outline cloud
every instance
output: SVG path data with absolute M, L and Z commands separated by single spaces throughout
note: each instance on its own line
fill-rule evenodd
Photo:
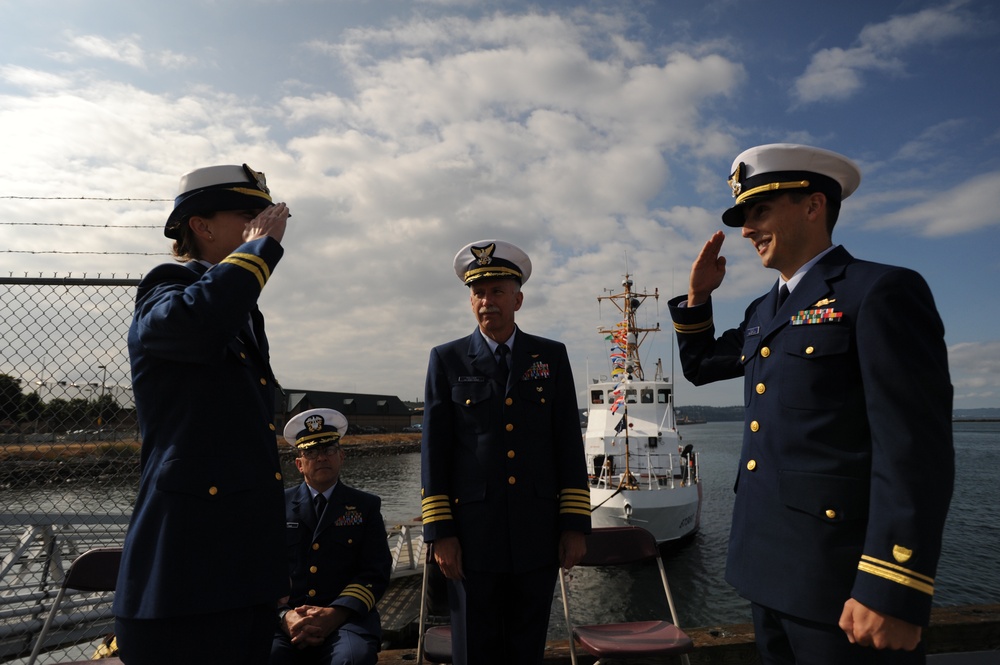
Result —
M 895 16 L 885 22 L 864 26 L 854 46 L 849 48 L 831 47 L 815 53 L 804 73 L 793 84 L 792 97 L 799 105 L 829 100 L 842 101 L 853 96 L 864 84 L 863 76 L 864 72 L 899 73 L 905 72 L 905 64 L 901 57 L 908 51 L 970 33 L 974 28 L 973 21 L 959 10 L 966 2 L 954 2 L 941 7 L 925 9 L 909 15 Z
M 1000 170 L 976 176 L 949 190 L 934 193 L 918 203 L 875 218 L 868 226 L 873 229 L 892 228 L 904 228 L 916 230 L 919 234 L 928 237 L 940 237 L 958 235 L 1000 225 L 1000 188 L 996 185 L 1000 179 Z M 909 192 L 909 199 L 921 197 L 921 192 Z
M 986 405 L 995 405 L 1000 392 L 1000 341 L 977 342 L 961 343 L 950 346 L 948 350 L 950 368 L 956 400 L 976 400 Z

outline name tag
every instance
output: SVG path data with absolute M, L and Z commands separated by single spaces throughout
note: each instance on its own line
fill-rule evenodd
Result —
M 298 522 L 286 522 L 286 528 L 292 529 L 296 529 L 300 526 Z
M 745 336 L 749 337 L 750 336 L 754 336 L 760 333 L 760 326 L 754 326 L 756 327 L 748 328 L 745 332 Z
M 459 376 L 457 380 L 461 383 L 468 382 L 484 382 L 487 380 L 485 376 Z

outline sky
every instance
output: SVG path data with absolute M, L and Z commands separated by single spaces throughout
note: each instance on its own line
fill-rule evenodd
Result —
M 182 173 L 211 164 L 245 164 L 265 173 L 273 196 L 292 210 L 281 260 L 261 296 L 276 376 L 285 387 L 395 395 L 420 400 L 430 347 L 471 333 L 475 326 L 467 291 L 453 271 L 453 257 L 467 242 L 500 237 L 526 250 L 534 266 L 517 319 L 521 329 L 566 343 L 583 405 L 587 380 L 609 374 L 607 345 L 597 328 L 614 324 L 616 311 L 597 297 L 619 289 L 626 270 L 640 289 L 661 294 L 641 307 L 639 324 L 662 328 L 642 348 L 647 373 L 658 358 L 676 381 L 676 404 L 726 406 L 742 403 L 741 379 L 696 387 L 681 378 L 666 300 L 685 291 L 691 263 L 713 231 L 726 230 L 727 279 L 713 297 L 719 330 L 739 325 L 745 306 L 778 278 L 719 216 L 733 201 L 726 181 L 735 155 L 754 145 L 787 141 L 819 146 L 851 157 L 863 171 L 861 186 L 845 203 L 833 239 L 857 257 L 914 268 L 928 280 L 945 326 L 956 408 L 1000 407 L 1000 10 L 994 0 L 849 0 L 833 3 L 750 0 L 571 2 L 440 0 L 0 0 L 0 274 L 138 277 L 171 257 L 162 230 Z

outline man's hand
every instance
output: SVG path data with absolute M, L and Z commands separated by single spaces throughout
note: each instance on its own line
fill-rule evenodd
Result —
M 863 646 L 869 646 L 879 649 L 900 649 L 910 651 L 916 648 L 920 641 L 922 633 L 922 627 L 881 613 L 867 607 L 851 597 L 846 603 L 838 625 L 846 634 L 850 642 Z
M 291 639 L 291 643 L 299 648 L 321 645 L 328 636 L 340 628 L 349 617 L 350 611 L 343 607 L 331 607 L 301 606 L 286 613 L 284 619 L 286 630 Z
M 443 575 L 448 579 L 458 580 L 464 578 L 464 573 L 462 567 L 462 556 L 461 547 L 457 537 L 447 537 L 433 541 L 433 556 Z
M 721 231 L 716 231 L 705 244 L 692 266 L 689 283 L 687 306 L 692 307 L 706 302 L 713 291 L 721 285 L 725 275 L 726 258 L 720 255 L 721 247 L 726 235 Z
M 561 567 L 567 571 L 572 569 L 582 559 L 586 552 L 586 542 L 584 533 L 576 531 L 563 531 L 560 536 L 559 549 L 559 559 Z
M 286 228 L 287 220 L 290 214 L 287 205 L 282 202 L 267 207 L 246 225 L 243 234 L 244 243 L 257 239 L 269 236 L 280 243 Z

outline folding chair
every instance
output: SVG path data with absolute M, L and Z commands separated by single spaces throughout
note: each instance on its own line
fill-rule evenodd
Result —
M 595 665 L 599 665 L 607 659 L 646 659 L 679 656 L 685 665 L 689 665 L 688 653 L 694 649 L 692 640 L 678 626 L 678 619 L 663 563 L 655 540 L 649 532 L 639 526 L 595 528 L 586 540 L 587 552 L 579 566 L 616 566 L 656 560 L 670 613 L 670 620 L 653 620 L 573 626 L 571 622 L 565 571 L 560 568 L 560 584 L 572 664 L 577 665 L 577 645 L 596 659 Z
M 115 548 L 96 548 L 83 553 L 73 561 L 54 600 L 51 608 L 36 640 L 27 665 L 34 665 L 62 602 L 68 590 L 87 592 L 106 592 L 115 590 L 122 551 L 120 547 Z M 115 657 L 98 661 L 110 665 L 122 662 Z M 89 660 L 62 663 L 62 665 L 78 665 L 92 662 Z
M 422 665 L 424 658 L 430 663 L 452 664 L 451 631 L 451 625 L 436 625 L 425 629 L 430 601 L 430 579 L 434 571 L 438 570 L 433 557 L 433 543 L 429 543 L 426 549 L 426 556 L 421 587 L 421 599 L 418 625 L 417 665 Z

